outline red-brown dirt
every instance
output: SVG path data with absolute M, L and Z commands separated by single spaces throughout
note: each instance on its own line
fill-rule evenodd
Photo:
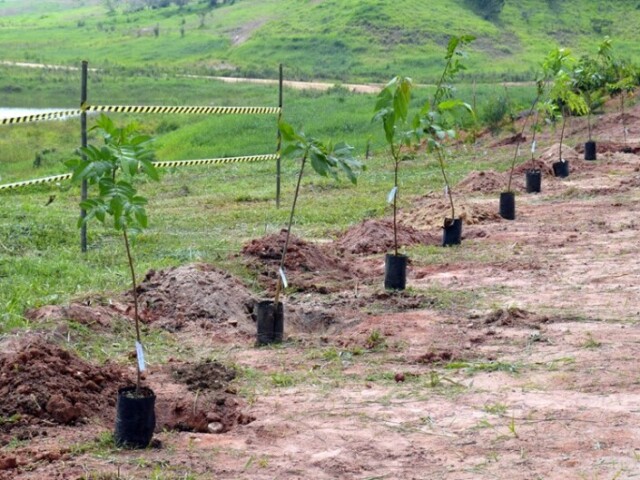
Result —
M 339 252 L 358 255 L 369 255 L 392 252 L 394 244 L 394 240 L 393 223 L 391 219 L 385 219 L 383 220 L 366 220 L 360 224 L 353 227 L 340 236 L 336 243 L 336 248 Z M 419 231 L 412 227 L 399 222 L 397 229 L 397 239 L 399 247 L 409 246 L 421 244 L 424 245 L 436 245 L 442 240 L 436 236 Z
M 171 331 L 197 327 L 206 330 L 215 330 L 217 334 L 231 337 L 239 335 L 248 337 L 255 329 L 254 322 L 251 318 L 256 301 L 256 297 L 241 281 L 229 274 L 218 269 L 211 265 L 201 263 L 185 265 L 160 271 L 149 271 L 138 289 L 142 317 L 148 322 Z
M 335 255 L 318 245 L 313 244 L 291 235 L 285 259 L 284 270 L 289 286 L 298 291 L 313 291 L 321 293 L 335 292 L 356 283 L 356 279 L 349 266 Z M 270 291 L 275 290 L 281 258 L 286 236 L 286 229 L 279 233 L 252 240 L 242 248 L 242 254 L 246 265 L 258 276 L 258 280 L 264 288 Z
M 20 341 L 13 351 L 5 351 L 0 358 L 0 394 L 3 400 L 0 406 L 0 415 L 5 418 L 14 419 L 3 424 L 2 429 L 52 423 L 66 425 L 85 422 L 94 416 L 102 416 L 115 405 L 116 393 L 118 388 L 131 383 L 125 369 L 115 364 L 106 364 L 99 367 L 85 361 L 66 350 L 38 336 L 29 336 Z
M 343 282 L 331 279 L 335 292 L 319 294 L 313 288 L 284 295 L 286 313 L 300 318 L 285 324 L 286 342 L 278 347 L 254 348 L 252 339 L 185 327 L 171 334 L 180 342 L 175 352 L 197 365 L 210 358 L 237 367 L 237 377 L 224 387 L 228 370 L 210 366 L 190 367 L 179 361 L 150 367 L 146 380 L 158 394 L 160 414 L 201 426 L 198 431 L 159 431 L 155 436 L 163 447 L 136 452 L 97 447 L 94 438 L 112 427 L 95 423 L 38 425 L 38 435 L 10 439 L 0 452 L 0 478 L 19 479 L 153 478 L 159 467 L 166 478 L 307 479 L 425 479 L 468 480 L 636 478 L 640 475 L 638 413 L 640 402 L 637 362 L 640 351 L 640 251 L 639 155 L 604 151 L 594 163 L 571 157 L 578 167 L 564 180 L 544 175 L 542 192 L 531 196 L 518 190 L 515 221 L 489 217 L 472 227 L 488 234 L 470 236 L 459 246 L 417 257 L 410 266 L 407 292 L 399 295 L 380 291 L 383 258 L 359 258 L 359 278 Z M 291 270 L 320 285 L 335 268 L 322 263 L 327 257 L 341 263 L 334 246 L 305 242 Z M 442 198 L 423 197 L 403 213 L 416 215 L 416 223 L 402 221 L 423 232 L 440 225 L 448 207 Z M 596 121 L 597 141 L 622 142 L 622 131 L 614 113 Z M 275 271 L 280 249 L 263 247 L 261 238 L 250 258 L 258 262 L 257 272 Z M 498 198 L 472 189 L 461 200 L 483 211 L 496 213 Z M 574 145 L 585 140 L 584 119 L 572 119 L 567 144 Z M 539 162 L 553 161 L 557 132 L 538 135 L 550 156 Z M 183 366 L 191 386 L 177 382 L 172 372 Z M 307 272 L 301 267 L 316 254 L 325 256 Z M 228 416 L 213 406 L 229 401 Z M 158 319 L 150 318 L 149 329 L 156 328 Z M 94 321 L 97 335 L 103 326 Z

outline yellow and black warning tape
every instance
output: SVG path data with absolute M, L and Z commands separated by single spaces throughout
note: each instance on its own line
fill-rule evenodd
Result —
M 243 156 L 209 159 L 187 160 L 153 162 L 156 167 L 165 168 L 183 166 L 217 164 L 242 163 L 246 163 L 275 160 L 279 157 L 275 154 L 266 154 L 264 155 Z
M 263 155 L 242 156 L 234 157 L 229 157 L 210 159 L 182 160 L 174 161 L 164 161 L 154 162 L 155 167 L 166 168 L 184 166 L 219 164 L 242 163 L 247 163 L 274 160 L 278 158 L 278 154 L 265 154 Z M 0 190 L 6 190 L 41 184 L 70 179 L 73 175 L 68 173 L 48 177 L 0 185 Z
M 0 185 L 0 190 L 4 190 L 17 188 L 47 183 L 53 182 L 61 180 L 66 180 L 71 178 L 72 174 L 64 174 L 47 177 L 36 179 Z
M 247 106 L 243 107 L 223 106 L 130 106 L 122 105 L 118 106 L 110 105 L 94 105 L 82 104 L 82 111 L 106 112 L 129 113 L 166 113 L 189 114 L 275 114 L 280 113 L 281 107 L 255 107 Z
M 62 119 L 79 116 L 82 112 L 81 110 L 67 110 L 65 111 L 47 112 L 43 113 L 0 119 L 0 125 L 17 124 L 58 119 Z
M 0 119 L 0 125 L 4 125 L 26 123 L 69 118 L 78 116 L 83 112 L 105 112 L 128 113 L 166 113 L 189 114 L 281 114 L 281 107 L 253 107 L 249 106 L 245 107 L 221 106 L 133 106 L 93 105 L 83 104 L 80 110 L 70 110 L 41 113 Z

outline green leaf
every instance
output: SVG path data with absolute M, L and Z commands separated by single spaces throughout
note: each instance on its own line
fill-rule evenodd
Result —
M 283 121 L 279 121 L 278 127 L 281 133 L 283 141 L 290 142 L 296 141 L 300 139 L 291 125 Z
M 329 168 L 327 159 L 326 154 L 317 150 L 318 149 L 310 150 L 309 155 L 313 169 L 320 175 L 326 177 L 329 172 Z

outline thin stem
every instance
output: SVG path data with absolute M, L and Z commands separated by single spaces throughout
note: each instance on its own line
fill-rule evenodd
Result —
M 535 166 L 534 160 L 535 150 L 534 146 L 535 144 L 537 131 L 538 129 L 538 124 L 539 112 L 536 112 L 535 122 L 533 128 L 532 144 L 531 153 L 531 166 L 533 170 Z
M 563 120 L 560 139 L 559 148 L 559 160 L 562 160 L 562 150 L 564 134 L 565 130 L 566 120 L 566 112 L 564 106 L 562 109 Z
M 510 170 L 509 178 L 508 183 L 507 192 L 511 191 L 512 180 L 519 149 L 524 133 L 528 121 L 532 114 L 534 109 L 540 98 L 539 94 L 534 100 L 523 124 L 519 137 L 518 137 L 515 151 Z
M 451 219 L 455 221 L 455 211 L 452 193 L 448 180 L 445 169 L 443 153 L 441 149 L 437 147 L 436 152 L 437 150 L 438 161 L 443 177 L 446 189 L 446 191 L 449 201 L 451 209 Z
M 624 89 L 621 93 L 620 97 L 621 103 L 620 101 L 621 107 L 621 116 L 623 128 L 623 133 L 624 141 L 625 145 L 627 142 L 627 132 L 625 116 L 624 107 Z
M 284 268 L 285 260 L 290 238 L 290 234 L 296 205 L 298 197 L 304 169 L 307 157 L 306 151 L 303 157 L 295 191 L 294 198 L 290 214 L 285 241 L 281 257 L 280 268 L 278 275 L 274 303 L 276 311 L 278 307 L 280 293 L 282 286 L 282 279 L 280 273 Z
M 123 227 L 123 233 L 124 241 L 130 270 L 133 288 L 134 308 L 134 315 L 136 335 L 136 339 L 139 344 L 141 342 L 139 322 L 138 299 L 137 286 L 134 267 L 133 259 L 131 254 L 130 245 L 127 233 L 126 227 Z M 136 387 L 136 394 L 140 394 L 141 382 L 141 374 L 139 366 L 139 363 L 136 363 L 137 376 Z
M 397 203 L 398 185 L 399 155 L 395 148 L 395 146 L 392 142 L 391 147 L 392 156 L 394 161 L 394 184 L 393 211 L 393 224 L 394 244 L 394 248 L 395 256 L 398 256 L 399 250 L 398 246 L 397 229 Z

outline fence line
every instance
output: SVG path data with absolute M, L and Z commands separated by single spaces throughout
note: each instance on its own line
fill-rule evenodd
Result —
M 14 124 L 35 122 L 49 120 L 59 120 L 78 116 L 83 112 L 80 110 L 65 110 L 63 111 L 49 112 L 5 118 L 0 119 L 0 125 L 5 125 Z
M 278 156 L 275 154 L 266 154 L 262 155 L 243 156 L 233 157 L 227 157 L 212 159 L 181 160 L 173 161 L 166 161 L 152 162 L 156 167 L 163 168 L 167 168 L 183 166 L 216 165 L 235 163 L 251 163 L 272 160 L 277 160 Z M 0 191 L 53 182 L 63 180 L 67 180 L 73 177 L 71 173 L 57 175 L 0 185 Z
M 123 105 L 118 106 L 112 105 L 91 105 L 83 104 L 81 107 L 82 111 L 95 112 L 137 113 L 163 113 L 167 114 L 171 113 L 186 114 L 210 114 L 214 115 L 229 114 L 247 114 L 251 115 L 260 114 L 279 114 L 281 111 L 280 107 L 214 106 L 137 106 L 133 105 L 129 106 Z
M 32 122 L 80 116 L 81 124 L 81 147 L 87 147 L 87 112 L 146 113 L 206 114 L 211 115 L 246 114 L 250 115 L 265 114 L 277 114 L 278 124 L 282 116 L 282 98 L 283 70 L 280 64 L 279 99 L 277 107 L 231 106 L 170 106 L 114 105 L 89 105 L 87 93 L 88 77 L 88 63 L 85 59 L 81 64 L 81 75 L 80 110 L 70 110 L 29 115 L 0 119 L 0 125 Z M 277 128 L 278 136 L 275 154 L 257 155 L 242 157 L 232 157 L 216 159 L 188 160 L 157 162 L 158 167 L 174 167 L 190 165 L 225 164 L 240 162 L 253 162 L 271 160 L 276 160 L 277 169 L 276 176 L 276 206 L 280 205 L 280 183 L 281 139 Z M 1 185 L 0 191 L 63 180 L 71 178 L 72 174 L 64 174 Z M 87 237 L 86 224 L 82 224 L 81 233 L 81 252 L 87 252 Z M 81 190 L 81 200 L 87 200 L 87 180 L 83 180 Z M 86 214 L 85 209 L 81 209 L 80 214 L 82 219 Z

